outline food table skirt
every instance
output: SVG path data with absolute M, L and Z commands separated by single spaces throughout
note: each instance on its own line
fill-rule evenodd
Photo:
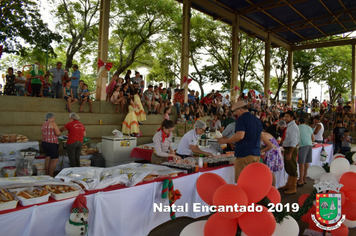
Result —
M 314 148 L 313 149 L 312 159 L 312 163 L 309 164 L 312 165 L 317 165 L 321 166 L 325 163 L 331 164 L 333 155 L 333 145 L 331 144 L 316 144 Z M 320 154 L 322 150 L 322 146 L 324 146 L 325 151 L 329 154 L 328 155 L 326 159 L 326 161 L 322 162 L 320 160 Z
M 154 203 L 169 206 L 168 199 L 161 199 L 162 181 L 160 181 L 104 192 L 99 192 L 87 195 L 87 204 L 89 211 L 89 235 L 101 235 L 146 236 L 154 228 L 163 223 L 170 220 L 169 212 L 153 212 Z M 69 218 L 70 210 L 75 198 L 26 208 L 8 213 L 0 214 L 0 226 L 2 235 L 35 235 L 39 236 L 46 235 L 65 236 L 65 225 Z M 195 184 L 198 177 L 203 173 L 202 172 L 186 175 L 173 179 L 174 189 L 179 189 L 182 195 L 181 199 L 177 200 L 176 205 L 188 204 L 188 212 L 176 212 L 177 217 L 186 216 L 196 218 L 210 214 L 207 212 L 193 212 L 193 203 L 198 203 L 205 204 L 198 195 L 195 189 Z M 219 168 L 208 171 L 219 175 L 229 183 L 233 183 L 234 179 L 234 167 L 230 166 Z
M 15 158 L 19 153 L 20 150 L 31 148 L 35 149 L 39 151 L 39 142 L 37 141 L 29 141 L 31 142 L 19 143 L 0 143 L 0 159 L 15 159 Z

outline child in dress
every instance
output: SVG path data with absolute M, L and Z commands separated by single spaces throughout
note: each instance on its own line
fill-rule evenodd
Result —
M 51 83 L 50 85 L 49 79 L 49 75 L 46 74 L 43 82 L 42 97 L 46 97 L 46 98 L 51 96 L 50 93 Z
M 116 85 L 118 81 L 118 76 L 116 75 L 114 75 L 111 80 L 107 87 L 106 88 L 106 101 L 110 100 L 111 97 L 114 91 Z
M 90 93 L 88 89 L 88 85 L 84 83 L 82 93 L 81 95 L 82 103 L 80 107 L 79 112 L 84 113 L 84 111 L 82 109 L 85 103 L 88 102 L 90 106 L 90 113 L 93 113 L 92 106 L 92 100 L 90 98 Z
M 122 132 L 123 134 L 127 134 L 131 136 L 136 136 L 138 135 L 140 131 L 139 129 L 139 125 L 135 111 L 137 108 L 137 106 L 130 97 L 129 99 L 128 97 L 127 101 L 129 105 L 128 108 L 129 111 L 125 118 L 125 119 L 122 124 Z
M 120 97 L 120 91 L 121 87 L 117 85 L 116 85 L 113 93 L 110 100 L 112 103 L 116 105 L 116 113 L 119 113 L 119 107 L 120 105 L 121 109 L 123 113 L 123 109 L 125 102 L 125 97 Z
M 163 115 L 164 119 L 165 120 L 169 120 L 169 116 L 171 111 L 171 107 L 166 107 L 164 110 L 164 117 Z
M 141 124 L 141 122 L 146 120 L 146 113 L 145 113 L 142 105 L 140 95 L 139 97 L 140 90 L 136 88 L 135 88 L 133 92 L 134 96 L 134 103 L 137 104 L 137 108 L 135 112 L 135 113 L 137 117 L 138 123 Z

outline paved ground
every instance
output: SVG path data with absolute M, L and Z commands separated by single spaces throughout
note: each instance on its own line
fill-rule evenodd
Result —
M 149 236 L 179 236 L 184 227 L 193 222 L 197 220 L 205 220 L 209 218 L 209 216 L 203 217 L 195 220 L 191 218 L 187 217 L 181 217 L 171 221 L 165 223 L 157 227 L 150 232 Z M 281 191 L 282 202 L 283 204 L 288 203 L 293 203 L 298 202 L 299 196 L 306 193 L 308 194 L 312 193 L 314 181 L 308 178 L 307 180 L 307 184 L 302 187 L 298 188 L 297 194 L 290 195 L 286 195 Z M 305 229 L 308 228 L 308 224 L 307 224 L 300 220 L 299 222 L 300 230 L 300 236 L 302 236 Z M 349 230 L 349 236 L 356 236 L 356 228 Z

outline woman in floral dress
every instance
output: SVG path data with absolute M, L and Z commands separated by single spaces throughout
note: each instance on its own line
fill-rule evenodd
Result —
M 270 134 L 266 132 L 262 132 L 261 139 L 261 144 L 263 147 L 261 151 L 261 153 L 265 153 L 265 155 L 263 159 L 263 162 L 270 168 L 271 172 L 277 172 L 282 170 L 284 165 L 283 161 L 283 157 L 281 151 L 281 150 L 276 139 Z

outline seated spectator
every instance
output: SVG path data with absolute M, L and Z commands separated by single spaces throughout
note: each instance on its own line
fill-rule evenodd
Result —
M 49 76 L 50 75 L 46 74 L 43 81 L 42 90 L 42 97 L 51 97 L 51 92 L 50 87 L 51 89 L 51 85 L 49 81 Z
M 278 124 L 273 124 L 269 126 L 266 130 L 266 132 L 270 133 L 273 137 L 277 140 L 283 137 L 283 135 L 284 131 L 287 126 L 286 122 L 283 120 L 281 120 L 276 123 Z
M 77 87 L 77 91 L 79 103 L 81 106 L 82 102 L 82 97 L 81 99 L 82 93 L 84 82 L 84 80 L 80 80 L 79 82 L 79 86 Z
M 153 90 L 153 86 L 151 85 L 149 85 L 147 90 L 145 91 L 143 95 L 144 97 L 144 101 L 148 108 L 148 115 L 152 114 L 157 114 L 157 111 L 159 104 L 155 99 Z M 152 110 L 152 106 L 153 108 L 153 113 Z
M 211 93 L 207 95 L 201 99 L 200 104 L 204 107 L 204 111 L 205 115 L 210 115 L 211 113 L 211 105 L 213 98 L 212 100 L 212 95 Z
M 354 129 L 356 121 L 355 115 L 352 115 L 350 119 L 350 120 L 349 124 L 351 129 L 352 129 L 353 132 L 354 130 Z
M 195 94 L 195 99 L 197 104 L 201 103 L 200 102 L 200 98 L 199 94 L 200 96 L 199 91 L 196 91 Z
M 210 122 L 210 130 L 211 132 L 220 131 L 221 127 L 221 123 L 219 119 L 219 116 L 216 114 L 215 113 L 213 119 L 209 119 L 206 121 Z
M 266 131 L 267 128 L 266 121 L 267 123 L 266 118 L 266 114 L 264 113 L 263 112 L 260 116 L 260 118 L 262 125 L 264 131 Z
M 222 106 L 225 107 L 229 107 L 231 105 L 230 102 L 230 98 L 228 93 L 226 96 L 222 98 Z
M 349 130 L 345 129 L 344 132 L 344 134 L 342 138 L 341 139 L 342 143 L 341 144 L 341 148 L 340 150 L 341 154 L 346 155 L 347 152 L 350 152 L 351 148 L 351 144 L 353 143 L 353 139 L 349 134 Z
M 343 119 L 343 128 L 344 126 L 347 130 L 349 123 L 349 119 L 347 115 L 345 114 L 344 118 Z
M 72 112 L 71 107 L 72 105 L 78 101 L 73 95 L 73 91 L 72 86 L 71 88 L 72 83 L 69 79 L 66 83 L 66 87 L 63 88 L 64 99 L 67 101 L 66 110 L 68 110 L 68 112 Z
M 190 113 L 190 109 L 189 107 L 185 107 L 185 111 L 183 113 L 185 120 L 185 121 L 189 122 L 190 121 L 194 121 L 195 119 L 194 120 L 194 115 L 192 115 L 191 111 Z
M 18 76 L 15 79 L 15 88 L 17 92 L 17 96 L 24 96 L 25 87 L 26 81 L 27 80 L 25 76 L 23 76 L 21 71 L 17 71 Z
M 340 104 L 336 107 L 336 115 L 341 116 L 342 116 L 343 112 L 343 106 L 344 105 Z
M 327 127 L 329 131 L 331 128 L 331 131 L 334 127 L 335 120 L 333 115 L 331 115 L 328 120 L 328 122 Z M 356 123 L 356 120 L 355 121 Z
M 165 88 L 163 88 L 162 91 L 161 95 L 160 93 L 161 97 L 161 107 L 159 111 L 160 114 L 162 109 L 162 107 L 165 111 L 167 107 L 170 107 L 169 94 L 168 96 L 167 89 Z
M 311 113 L 311 117 L 313 120 L 314 117 L 320 115 L 318 114 L 320 113 L 316 112 L 316 108 L 313 108 Z
M 160 94 L 161 92 L 162 94 L 163 87 L 163 83 L 159 83 L 158 89 Z
M 230 123 L 236 122 L 236 119 L 232 116 L 233 112 L 232 111 L 228 111 L 227 113 L 227 117 L 223 120 L 222 125 L 221 123 L 222 126 L 220 131 L 222 132 Z
M 153 90 L 154 95 L 154 99 L 157 103 L 158 101 L 157 111 L 156 109 L 156 114 L 160 113 L 158 114 L 160 114 L 162 109 L 163 109 L 162 99 L 158 86 L 154 86 L 154 92 Z
M 88 102 L 90 106 L 90 113 L 93 113 L 92 105 L 92 101 L 90 97 L 90 93 L 88 89 L 88 85 L 86 84 L 84 84 L 83 87 L 82 94 L 81 92 L 81 97 L 82 103 L 80 107 L 79 112 L 84 113 L 84 111 L 82 109 L 85 103 Z
M 110 82 L 106 88 L 106 101 L 109 101 L 114 91 L 114 89 L 116 85 L 118 82 L 118 75 L 114 74 Z
M 180 91 L 180 87 L 179 89 L 180 85 L 181 84 L 176 84 L 176 88 L 174 90 L 174 94 Z
M 185 90 L 184 89 L 180 89 L 180 91 L 176 92 L 174 95 L 173 103 L 177 110 L 177 113 L 178 115 L 182 106 L 186 105 L 188 104 L 184 104 L 184 94 Z
M 343 108 L 343 114 L 345 114 L 350 115 L 351 113 L 351 103 L 349 102 L 347 102 L 345 106 Z
M 126 104 L 126 100 L 124 96 L 120 96 L 120 92 L 121 88 L 119 85 L 116 85 L 114 89 L 114 91 L 110 99 L 111 102 L 116 105 L 116 113 L 120 114 L 119 113 L 119 108 L 121 108 L 121 113 L 123 113 L 125 102 Z
M 164 120 L 169 120 L 169 116 L 171 111 L 171 107 L 165 107 L 164 112 L 164 117 L 163 115 Z
M 201 118 L 205 117 L 200 106 L 198 106 L 196 110 L 195 117 L 196 120 L 200 120 Z
M 142 78 L 139 72 L 137 71 L 135 71 L 135 77 L 132 77 L 131 80 L 133 83 L 137 83 L 140 84 L 143 79 Z M 128 81 L 125 82 L 128 83 Z
M 188 102 L 190 109 L 194 114 L 195 111 L 196 102 L 195 93 L 194 95 L 195 91 L 193 90 L 191 90 L 188 95 Z

